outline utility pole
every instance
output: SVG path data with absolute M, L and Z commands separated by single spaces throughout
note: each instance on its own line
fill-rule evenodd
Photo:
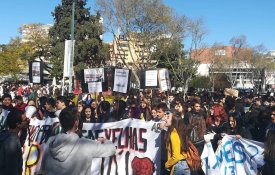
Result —
M 74 60 L 74 23 L 75 19 L 74 21 L 75 15 L 75 0 L 71 0 L 73 1 L 72 4 L 72 8 L 71 25 L 70 27 L 71 31 L 71 37 L 70 35 L 71 43 L 71 52 L 70 65 L 69 84 L 69 88 L 68 92 L 71 93 L 72 93 L 73 85 L 73 80 L 74 70 L 73 66 Z

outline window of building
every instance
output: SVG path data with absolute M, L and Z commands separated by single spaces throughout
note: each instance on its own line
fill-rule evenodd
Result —
M 216 50 L 215 53 L 216 56 L 222 56 L 226 55 L 226 51 L 222 49 L 218 50 Z

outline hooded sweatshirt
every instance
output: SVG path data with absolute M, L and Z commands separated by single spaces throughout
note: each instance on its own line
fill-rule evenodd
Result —
M 21 175 L 22 173 L 22 167 L 23 163 L 21 146 L 20 143 L 17 133 L 14 132 L 4 131 L 0 133 L 0 175 Z
M 102 145 L 100 142 L 91 140 L 84 138 L 79 138 L 78 134 L 72 133 L 61 133 L 50 138 L 47 143 L 44 155 L 41 166 L 41 171 L 45 172 L 45 175 L 82 175 L 91 174 L 91 166 L 93 158 L 106 157 L 112 156 L 116 153 L 116 149 L 114 145 L 111 141 L 106 140 Z

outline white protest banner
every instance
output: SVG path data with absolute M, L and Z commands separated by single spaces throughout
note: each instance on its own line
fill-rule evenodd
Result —
M 203 162 L 203 169 L 206 174 L 225 175 L 229 175 L 227 174 L 234 175 L 257 175 L 258 171 L 257 168 L 261 167 L 264 163 L 263 156 L 263 143 L 251 140 L 245 139 L 236 139 L 236 137 L 228 135 L 222 139 L 222 144 L 218 148 L 214 155 L 211 150 L 213 147 L 208 145 L 212 143 L 206 144 L 202 153 L 201 158 Z
M 115 69 L 114 80 L 114 84 L 113 91 L 117 92 L 126 93 L 127 93 L 128 84 L 129 78 L 129 70 L 125 69 Z
M 152 122 L 147 122 L 135 119 L 128 119 L 120 121 L 109 123 L 95 123 L 97 124 L 85 123 L 83 125 L 83 135 L 87 138 L 94 139 L 99 137 L 103 137 L 111 141 L 115 144 L 117 148 L 117 152 L 114 156 L 107 158 L 99 158 L 93 159 L 91 170 L 91 174 L 96 174 L 107 175 L 111 174 L 128 175 L 140 174 L 145 175 L 158 175 L 160 170 L 160 132 L 158 123 Z
M 45 147 L 45 144 L 50 136 L 51 136 L 52 130 L 52 126 L 58 122 L 58 118 L 48 118 L 45 120 L 31 119 L 30 122 L 29 127 L 29 131 L 30 131 L 27 136 L 23 149 L 23 175 L 34 175 L 34 173 L 39 171 Z
M 158 86 L 158 82 L 157 84 L 158 80 L 157 78 L 158 74 L 158 70 L 149 70 L 145 71 L 145 86 L 148 87 L 153 86 L 151 87 Z
M 91 93 L 98 92 L 102 92 L 102 82 L 91 82 L 89 83 L 88 84 L 88 92 Z
M 32 62 L 32 82 L 35 83 L 41 83 L 41 75 L 40 66 L 41 66 L 40 62 Z
M 94 82 L 104 82 L 104 68 L 94 68 L 92 69 L 84 69 L 84 81 L 85 83 Z

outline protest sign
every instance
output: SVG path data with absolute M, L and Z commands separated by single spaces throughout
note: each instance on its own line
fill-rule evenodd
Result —
M 104 68 L 94 68 L 92 69 L 84 69 L 84 81 L 85 83 L 94 82 L 104 82 Z
M 214 152 L 211 143 L 206 143 L 201 157 L 203 164 L 203 169 L 206 174 L 225 175 L 229 175 L 227 174 L 234 175 L 257 175 L 258 171 L 258 168 L 264 164 L 263 155 L 263 143 L 251 140 L 245 139 L 236 139 L 236 137 L 228 135 L 222 139 L 222 144 L 218 148 L 214 155 Z
M 135 119 L 127 119 L 121 121 L 109 123 L 84 123 L 82 131 L 83 133 L 83 137 L 94 140 L 99 137 L 103 137 L 113 142 L 117 148 L 116 154 L 114 156 L 105 158 L 95 158 L 91 164 L 91 174 L 100 174 L 108 175 L 112 174 L 127 175 L 137 174 L 150 175 L 155 175 L 159 174 L 160 168 L 160 132 L 159 123 L 151 122 L 147 122 Z M 40 169 L 41 162 L 45 147 L 45 144 L 49 137 L 50 125 L 53 121 L 49 122 L 37 120 L 30 122 L 30 133 L 26 141 L 24 148 L 24 163 L 23 167 L 24 171 L 23 175 L 32 175 Z
M 129 86 L 130 70 L 124 69 L 115 69 L 114 77 L 113 90 L 115 92 L 127 93 L 128 87 Z

